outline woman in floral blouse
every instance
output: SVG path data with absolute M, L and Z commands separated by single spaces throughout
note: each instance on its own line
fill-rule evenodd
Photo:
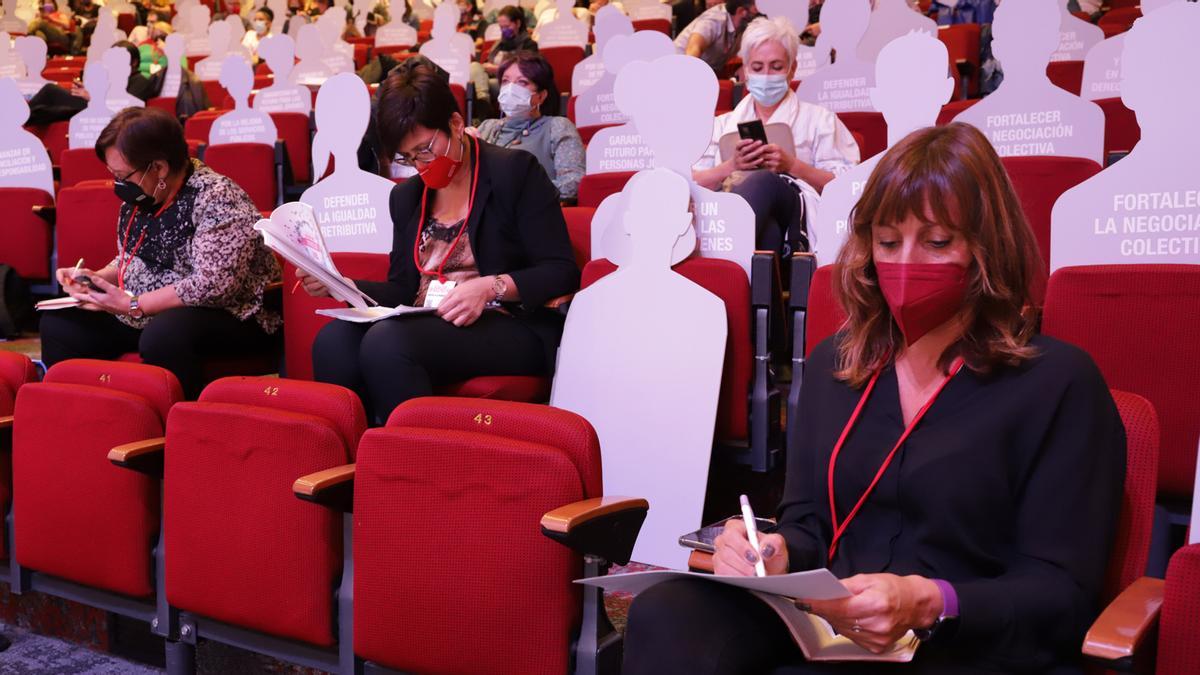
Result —
M 166 368 L 177 375 L 188 398 L 194 398 L 203 386 L 201 364 L 205 357 L 252 354 L 275 349 L 282 317 L 262 304 L 265 286 L 281 277 L 278 263 L 253 227 L 260 214 L 246 193 L 230 179 L 189 158 L 182 127 L 172 115 L 154 108 L 129 108 L 116 115 L 97 139 L 96 152 L 115 178 L 114 190 L 123 203 L 117 224 L 118 255 L 101 269 L 58 268 L 56 277 L 67 293 L 81 303 L 78 308 L 44 313 L 41 323 L 43 358 L 48 366 L 68 358 L 112 358 L 137 350 L 145 362 Z

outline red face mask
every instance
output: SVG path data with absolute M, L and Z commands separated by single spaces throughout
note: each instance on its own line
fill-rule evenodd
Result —
M 454 176 L 462 165 L 465 153 L 465 146 L 460 143 L 460 156 L 458 160 L 450 159 L 449 154 L 453 139 L 447 141 L 447 149 L 446 154 L 437 157 L 426 165 L 425 169 L 419 172 L 421 179 L 428 188 L 436 190 L 442 189 L 449 185 Z
M 881 291 L 908 345 L 912 344 L 956 315 L 963 304 L 967 288 L 967 272 L 964 267 L 951 263 L 915 264 L 886 263 L 877 261 L 875 265 Z

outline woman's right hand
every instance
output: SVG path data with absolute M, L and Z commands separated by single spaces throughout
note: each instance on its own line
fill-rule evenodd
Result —
M 307 274 L 302 269 L 297 269 L 295 273 L 304 289 L 310 296 L 317 297 L 330 297 L 329 291 L 325 285 L 315 277 Z
M 741 139 L 738 143 L 735 149 L 734 160 L 734 164 L 737 171 L 750 171 L 760 168 L 764 159 L 763 155 L 764 150 L 767 146 L 760 141 L 751 139 Z
M 737 516 L 726 521 L 723 531 L 715 538 L 714 573 L 718 575 L 737 576 L 756 576 L 755 566 L 758 556 L 749 543 L 744 522 Z M 765 568 L 768 575 L 786 574 L 788 570 L 788 553 L 782 534 L 760 534 L 758 539 Z
M 74 281 L 74 277 L 78 275 L 90 275 L 92 271 L 81 269 L 77 270 L 73 267 L 66 267 L 56 269 L 55 277 L 60 286 L 66 291 L 74 288 L 78 286 Z M 79 286 L 78 290 L 83 290 L 82 286 Z

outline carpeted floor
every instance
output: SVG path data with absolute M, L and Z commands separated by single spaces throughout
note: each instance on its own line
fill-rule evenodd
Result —
M 159 673 L 163 671 L 92 650 L 76 644 L 53 638 L 44 637 L 5 623 L 0 623 L 0 631 L 12 641 L 12 646 L 0 654 L 0 673 L 7 675 L 135 675 Z

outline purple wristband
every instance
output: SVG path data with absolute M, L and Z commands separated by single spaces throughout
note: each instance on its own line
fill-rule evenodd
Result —
M 942 596 L 943 604 L 943 608 L 939 620 L 949 617 L 957 618 L 959 615 L 959 607 L 958 598 L 955 589 L 949 582 L 939 579 L 932 579 L 933 583 L 937 586 Z

